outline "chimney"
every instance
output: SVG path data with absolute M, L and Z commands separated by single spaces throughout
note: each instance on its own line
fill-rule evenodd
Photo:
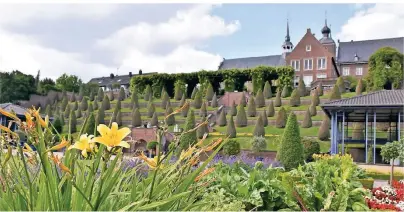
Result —
M 112 79 L 114 78 L 114 74 L 112 72 L 110 75 L 111 80 Z
M 129 77 L 132 77 L 132 72 L 129 72 Z
M 311 33 L 311 29 L 309 27 L 307 30 L 307 33 Z
M 139 75 L 142 75 L 142 71 L 143 70 L 139 69 Z

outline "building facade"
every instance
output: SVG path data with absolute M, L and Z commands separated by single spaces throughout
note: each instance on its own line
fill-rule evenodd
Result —
M 130 71 L 128 75 L 122 75 L 118 76 L 111 73 L 109 77 L 103 77 L 93 78 L 87 83 L 91 83 L 96 84 L 100 87 L 105 91 L 119 90 L 122 86 L 125 90 L 128 90 L 130 86 L 130 81 L 133 75 L 134 76 L 145 75 L 156 74 L 157 72 L 146 73 L 142 73 L 142 70 L 139 70 L 138 74 L 133 74 Z
M 253 68 L 261 65 L 270 66 L 282 66 L 286 65 L 291 66 L 295 69 L 295 87 L 301 77 L 308 88 L 319 81 L 332 81 L 337 79 L 338 73 L 343 76 L 353 76 L 357 78 L 361 78 L 366 75 L 368 68 L 368 62 L 369 58 L 374 52 L 380 48 L 388 46 L 396 49 L 402 53 L 404 52 L 404 37 L 373 40 L 353 41 L 346 42 L 334 41 L 331 35 L 331 30 L 327 23 L 327 18 L 325 22 L 321 30 L 322 37 L 318 40 L 310 28 L 306 32 L 295 47 L 290 40 L 289 25 L 287 21 L 285 40 L 282 45 L 282 54 L 257 57 L 253 57 L 230 59 L 224 59 L 219 66 L 218 70 Z

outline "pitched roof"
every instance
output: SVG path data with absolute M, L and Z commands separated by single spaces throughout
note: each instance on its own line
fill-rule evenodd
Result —
M 90 83 L 98 84 L 100 86 L 106 86 L 111 85 L 115 83 L 120 83 L 118 84 L 123 85 L 130 84 L 130 81 L 131 77 L 128 75 L 122 75 L 120 76 L 114 76 L 113 78 L 109 77 L 111 76 L 105 77 L 92 78 L 89 82 Z M 146 75 L 155 74 L 158 72 L 152 72 L 148 73 L 144 73 L 141 75 Z M 132 77 L 135 76 L 140 76 L 137 74 L 132 74 Z
M 286 64 L 285 62 L 285 58 L 281 55 L 269 55 L 271 56 L 250 57 L 242 58 L 228 59 L 224 59 L 222 63 L 220 64 L 219 69 L 220 70 L 233 69 L 238 69 L 253 68 L 261 65 L 268 66 L 281 66 Z
M 27 109 L 18 105 L 17 105 L 10 103 L 2 103 L 4 104 L 0 104 L 0 108 L 8 112 L 14 111 L 17 115 L 22 115 L 20 116 L 24 115 L 27 110 Z
M 401 90 L 383 90 L 374 92 L 367 94 L 356 96 L 351 98 L 336 100 L 325 103 L 320 106 L 324 107 L 331 106 L 331 107 L 336 106 L 336 107 L 345 106 L 400 106 L 404 107 L 404 89 L 399 89 Z
M 384 47 L 391 47 L 396 49 L 403 54 L 404 50 L 404 37 L 398 37 L 396 38 L 379 39 L 373 40 L 354 41 L 346 42 L 339 42 L 338 53 L 338 63 L 346 63 L 367 62 L 370 56 L 378 49 Z M 358 57 L 358 61 L 355 61 L 355 53 Z

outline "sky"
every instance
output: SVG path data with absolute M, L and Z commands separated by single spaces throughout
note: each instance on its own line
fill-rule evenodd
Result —
M 38 70 L 41 70 L 41 78 L 49 77 L 55 79 L 64 73 L 78 75 L 85 83 L 94 77 L 108 76 L 112 73 L 124 76 L 130 72 L 135 73 L 141 68 L 143 73 L 152 72 L 172 73 L 193 72 L 203 69 L 216 71 L 223 58 L 233 58 L 282 54 L 281 46 L 286 33 L 286 20 L 289 19 L 291 41 L 295 46 L 305 33 L 308 27 L 319 39 L 326 16 L 331 29 L 333 39 L 344 41 L 382 38 L 404 36 L 404 10 L 404 4 L 223 4 L 219 5 L 199 4 L 24 4 L 0 4 L 0 71 L 18 70 L 35 76 Z

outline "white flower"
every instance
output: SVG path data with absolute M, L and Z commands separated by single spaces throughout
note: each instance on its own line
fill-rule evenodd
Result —
M 396 203 L 396 207 L 400 208 L 401 211 L 404 211 L 404 201 L 400 201 L 397 205 Z

